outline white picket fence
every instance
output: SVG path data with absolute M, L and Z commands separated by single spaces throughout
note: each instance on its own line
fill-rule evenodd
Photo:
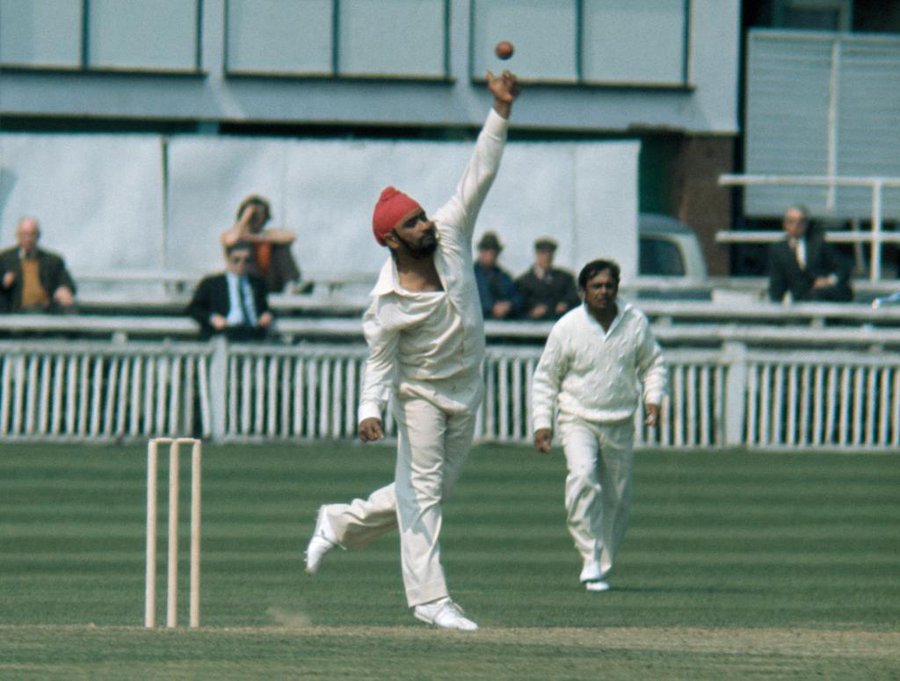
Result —
M 895 353 L 891 358 L 843 353 L 820 353 L 813 359 L 806 353 L 782 353 L 774 359 L 770 353 L 753 353 L 748 357 L 745 443 L 749 446 L 760 448 L 835 445 L 842 448 L 883 448 L 900 451 L 900 358 Z
M 108 440 L 143 438 L 157 434 L 191 432 L 198 412 L 209 421 L 209 345 L 194 343 L 119 344 L 104 342 L 68 342 L 34 340 L 30 342 L 3 342 L 0 346 L 0 436 L 6 439 L 74 440 L 97 439 Z
M 218 441 L 302 441 L 355 438 L 357 404 L 366 349 L 361 343 L 302 343 L 295 345 L 230 345 L 223 342 L 64 342 L 36 339 L 30 342 L 0 341 L 0 434 L 5 440 L 96 441 L 137 440 L 164 434 L 196 434 Z M 665 350 L 671 385 L 658 428 L 645 428 L 640 412 L 635 419 L 638 445 L 665 448 L 711 448 L 729 446 L 766 449 L 900 450 L 900 354 L 872 348 L 841 351 L 748 349 L 747 345 L 729 340 L 719 348 Z M 519 443 L 530 441 L 531 376 L 540 353 L 540 347 L 490 345 L 485 364 L 486 395 L 477 420 L 476 436 L 483 441 Z M 389 417 L 386 426 L 389 436 L 395 429 Z

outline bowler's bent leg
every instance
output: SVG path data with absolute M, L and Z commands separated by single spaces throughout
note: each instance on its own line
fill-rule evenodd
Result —
M 397 528 L 397 511 L 395 485 L 392 483 L 375 491 L 365 499 L 358 498 L 349 503 L 327 504 L 323 506 L 326 518 L 334 534 L 336 543 L 348 549 L 360 549 L 375 539 Z

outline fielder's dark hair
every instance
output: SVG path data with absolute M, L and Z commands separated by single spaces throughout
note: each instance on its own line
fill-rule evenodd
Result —
M 588 281 L 604 270 L 609 270 L 618 289 L 620 278 L 620 268 L 617 262 L 607 259 L 596 259 L 586 264 L 579 273 L 578 280 L 578 285 L 580 290 L 584 290 Z

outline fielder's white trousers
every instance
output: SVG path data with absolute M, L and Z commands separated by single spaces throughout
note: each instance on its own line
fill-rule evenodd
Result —
M 423 399 L 395 400 L 394 414 L 398 429 L 398 449 L 394 483 L 374 491 L 367 499 L 356 499 L 348 504 L 331 504 L 326 506 L 326 514 L 340 544 L 348 548 L 361 548 L 376 538 L 398 527 L 400 531 L 402 574 L 408 603 L 410 607 L 449 596 L 441 563 L 439 541 L 442 519 L 441 503 L 448 497 L 460 475 L 472 443 L 475 423 L 474 413 L 449 414 Z
M 633 457 L 634 424 L 632 419 L 611 424 L 595 424 L 561 414 L 559 428 L 568 468 L 565 489 L 565 501 L 568 529 L 583 560 L 583 567 L 580 577 L 581 581 L 605 579 L 612 569 L 616 553 L 625 535 L 629 515 Z

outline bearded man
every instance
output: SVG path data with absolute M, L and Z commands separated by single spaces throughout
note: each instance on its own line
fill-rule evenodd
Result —
M 472 239 L 476 217 L 497 172 L 505 143 L 510 112 L 519 91 L 515 76 L 507 70 L 499 76 L 487 73 L 487 85 L 495 100 L 454 196 L 429 219 L 419 203 L 392 187 L 383 190 L 372 215 L 375 241 L 391 250 L 382 269 L 362 324 L 369 349 L 362 385 L 358 429 L 364 443 L 384 438 L 382 413 L 389 401 L 398 431 L 395 482 L 348 504 L 322 505 L 306 556 L 306 572 L 316 574 L 324 556 L 335 547 L 361 548 L 380 535 L 399 527 L 403 579 L 407 601 L 417 619 L 441 628 L 471 631 L 478 628 L 450 598 L 441 561 L 439 541 L 443 504 L 458 479 L 472 443 L 476 413 L 484 393 L 481 369 L 485 344 L 482 313 L 473 270 Z

